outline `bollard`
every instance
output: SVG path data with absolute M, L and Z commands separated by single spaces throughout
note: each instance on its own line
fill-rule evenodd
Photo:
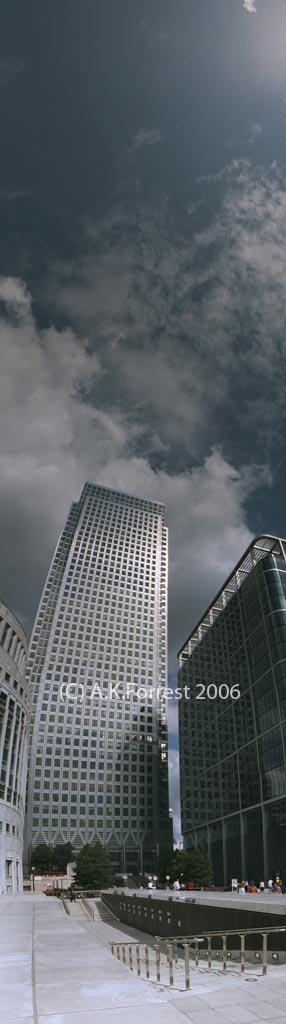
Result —
M 174 944 L 174 953 L 175 963 L 176 965 L 178 961 L 177 946 L 177 941 L 175 941 Z
M 223 935 L 223 971 L 226 971 L 227 952 L 227 947 L 226 943 L 227 943 L 226 937 L 227 936 Z
M 212 959 L 212 951 L 211 940 L 211 936 L 208 936 L 208 968 L 211 969 Z
M 123 962 L 126 966 L 126 949 L 125 945 L 123 945 L 122 950 L 122 956 Z
M 195 966 L 198 967 L 199 962 L 198 947 L 198 943 L 196 940 L 195 945 Z
M 241 968 L 241 972 L 242 974 L 245 970 L 245 937 L 246 936 L 242 935 L 240 936 L 241 940 L 241 951 L 240 958 Z
M 173 986 L 174 982 L 173 965 L 173 948 L 171 944 L 167 944 L 167 953 L 169 968 L 169 980 L 170 986 Z
M 185 986 L 186 990 L 189 990 L 190 986 L 190 967 L 189 948 L 189 944 L 185 943 L 184 946 L 185 971 Z
M 265 976 L 267 972 L 267 945 L 268 935 L 267 933 L 263 933 L 263 958 L 262 971 L 262 975 Z
M 157 982 L 160 982 L 160 946 L 159 944 L 155 947 L 156 955 L 156 976 Z
M 146 973 L 146 978 L 149 979 L 150 977 L 150 971 L 149 952 L 149 948 L 146 944 L 145 949 L 145 953 Z
M 137 973 L 139 977 L 141 973 L 140 960 L 140 945 L 137 945 L 136 948 L 136 953 L 137 969 Z
M 114 945 L 112 942 L 111 947 L 111 952 L 113 956 L 114 954 Z
M 120 947 L 121 946 L 117 945 L 117 957 L 120 961 Z
M 131 970 L 133 970 L 133 962 L 132 947 L 133 946 L 129 945 L 129 965 Z

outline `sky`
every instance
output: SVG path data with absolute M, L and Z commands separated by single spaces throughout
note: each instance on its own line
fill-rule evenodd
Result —
M 0 540 L 1 594 L 30 631 L 49 563 L 71 501 L 77 500 L 86 479 L 166 503 L 170 558 L 169 601 L 170 678 L 176 682 L 176 653 L 253 536 L 262 532 L 285 535 L 286 191 L 286 0 L 121 0 L 84 0 L 44 4 L 42 0 L 11 0 L 1 11 L 0 78 L 1 149 L 0 178 Z M 177 705 L 170 707 L 171 804 L 174 808 L 175 834 L 179 835 Z

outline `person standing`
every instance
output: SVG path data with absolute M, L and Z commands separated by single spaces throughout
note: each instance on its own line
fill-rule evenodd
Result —
M 261 893 L 264 893 L 265 889 L 265 883 L 263 879 L 259 884 L 259 888 Z

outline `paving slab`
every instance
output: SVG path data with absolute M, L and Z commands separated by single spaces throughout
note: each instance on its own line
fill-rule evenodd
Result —
M 191 991 L 187 993 L 178 987 L 178 978 L 182 983 L 183 973 L 178 970 L 174 988 L 169 988 L 166 971 L 161 984 L 141 978 L 110 953 L 110 942 L 152 942 L 151 938 L 111 919 L 105 920 L 98 904 L 94 923 L 78 909 L 71 917 L 66 915 L 60 901 L 37 894 L 20 897 L 0 897 L 0 1024 L 185 1024 L 262 1024 L 286 1024 L 286 966 L 272 966 L 264 979 L 256 969 L 242 977 L 231 964 L 225 975 L 214 967 L 209 973 L 201 964 L 198 970 L 191 969 Z
M 254 1013 L 263 1020 L 271 1020 L 275 1018 L 280 1018 L 286 1015 L 284 1012 L 278 1008 L 265 1001 L 260 998 L 256 998 L 258 999 L 252 1001 L 251 1005 Z M 247 1008 L 247 1000 L 245 1000 L 245 1004 L 241 1003 L 241 1006 L 245 1005 L 245 1008 Z
M 189 1019 L 184 1016 L 170 1004 L 152 1004 L 146 1009 L 145 1005 L 128 1007 L 124 1006 L 104 1009 L 93 1012 L 72 1013 L 64 1014 L 46 1015 L 38 1017 L 38 1024 L 72 1024 L 186 1024 Z

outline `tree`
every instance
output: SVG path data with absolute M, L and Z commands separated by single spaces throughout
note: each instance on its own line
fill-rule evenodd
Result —
M 71 843 L 62 844 L 58 844 L 53 847 L 43 843 L 34 846 L 31 855 L 31 866 L 35 867 L 38 871 L 46 872 L 51 871 L 60 871 L 65 873 L 66 871 L 67 864 L 73 860 L 73 851 Z
M 190 851 L 175 851 L 170 860 L 169 869 L 168 873 L 171 879 L 171 883 L 177 879 L 180 881 L 185 883 L 193 878 L 191 871 Z
M 37 845 L 32 849 L 31 858 L 31 866 L 35 867 L 39 871 L 50 871 L 52 862 L 52 850 L 46 843 L 42 843 Z
M 199 844 L 196 849 L 185 851 L 176 851 L 171 861 L 169 873 L 171 878 L 171 883 L 176 879 L 185 884 L 192 880 L 197 886 L 204 887 L 211 883 L 213 875 L 212 863 L 203 845 Z
M 76 866 L 76 882 L 84 888 L 100 889 L 104 887 L 109 887 L 113 881 L 113 870 L 107 852 L 101 844 L 98 842 L 94 844 L 86 844 L 81 850 L 77 857 Z
M 51 851 L 51 855 L 52 865 L 53 870 L 59 871 L 66 872 L 67 864 L 73 861 L 73 849 L 71 843 L 66 843 L 64 844 L 58 844 L 53 847 Z
M 196 884 L 200 886 L 205 887 L 212 882 L 213 874 L 213 868 L 211 860 L 203 845 L 199 844 L 196 849 L 190 852 L 190 865 L 192 873 L 191 876 Z

